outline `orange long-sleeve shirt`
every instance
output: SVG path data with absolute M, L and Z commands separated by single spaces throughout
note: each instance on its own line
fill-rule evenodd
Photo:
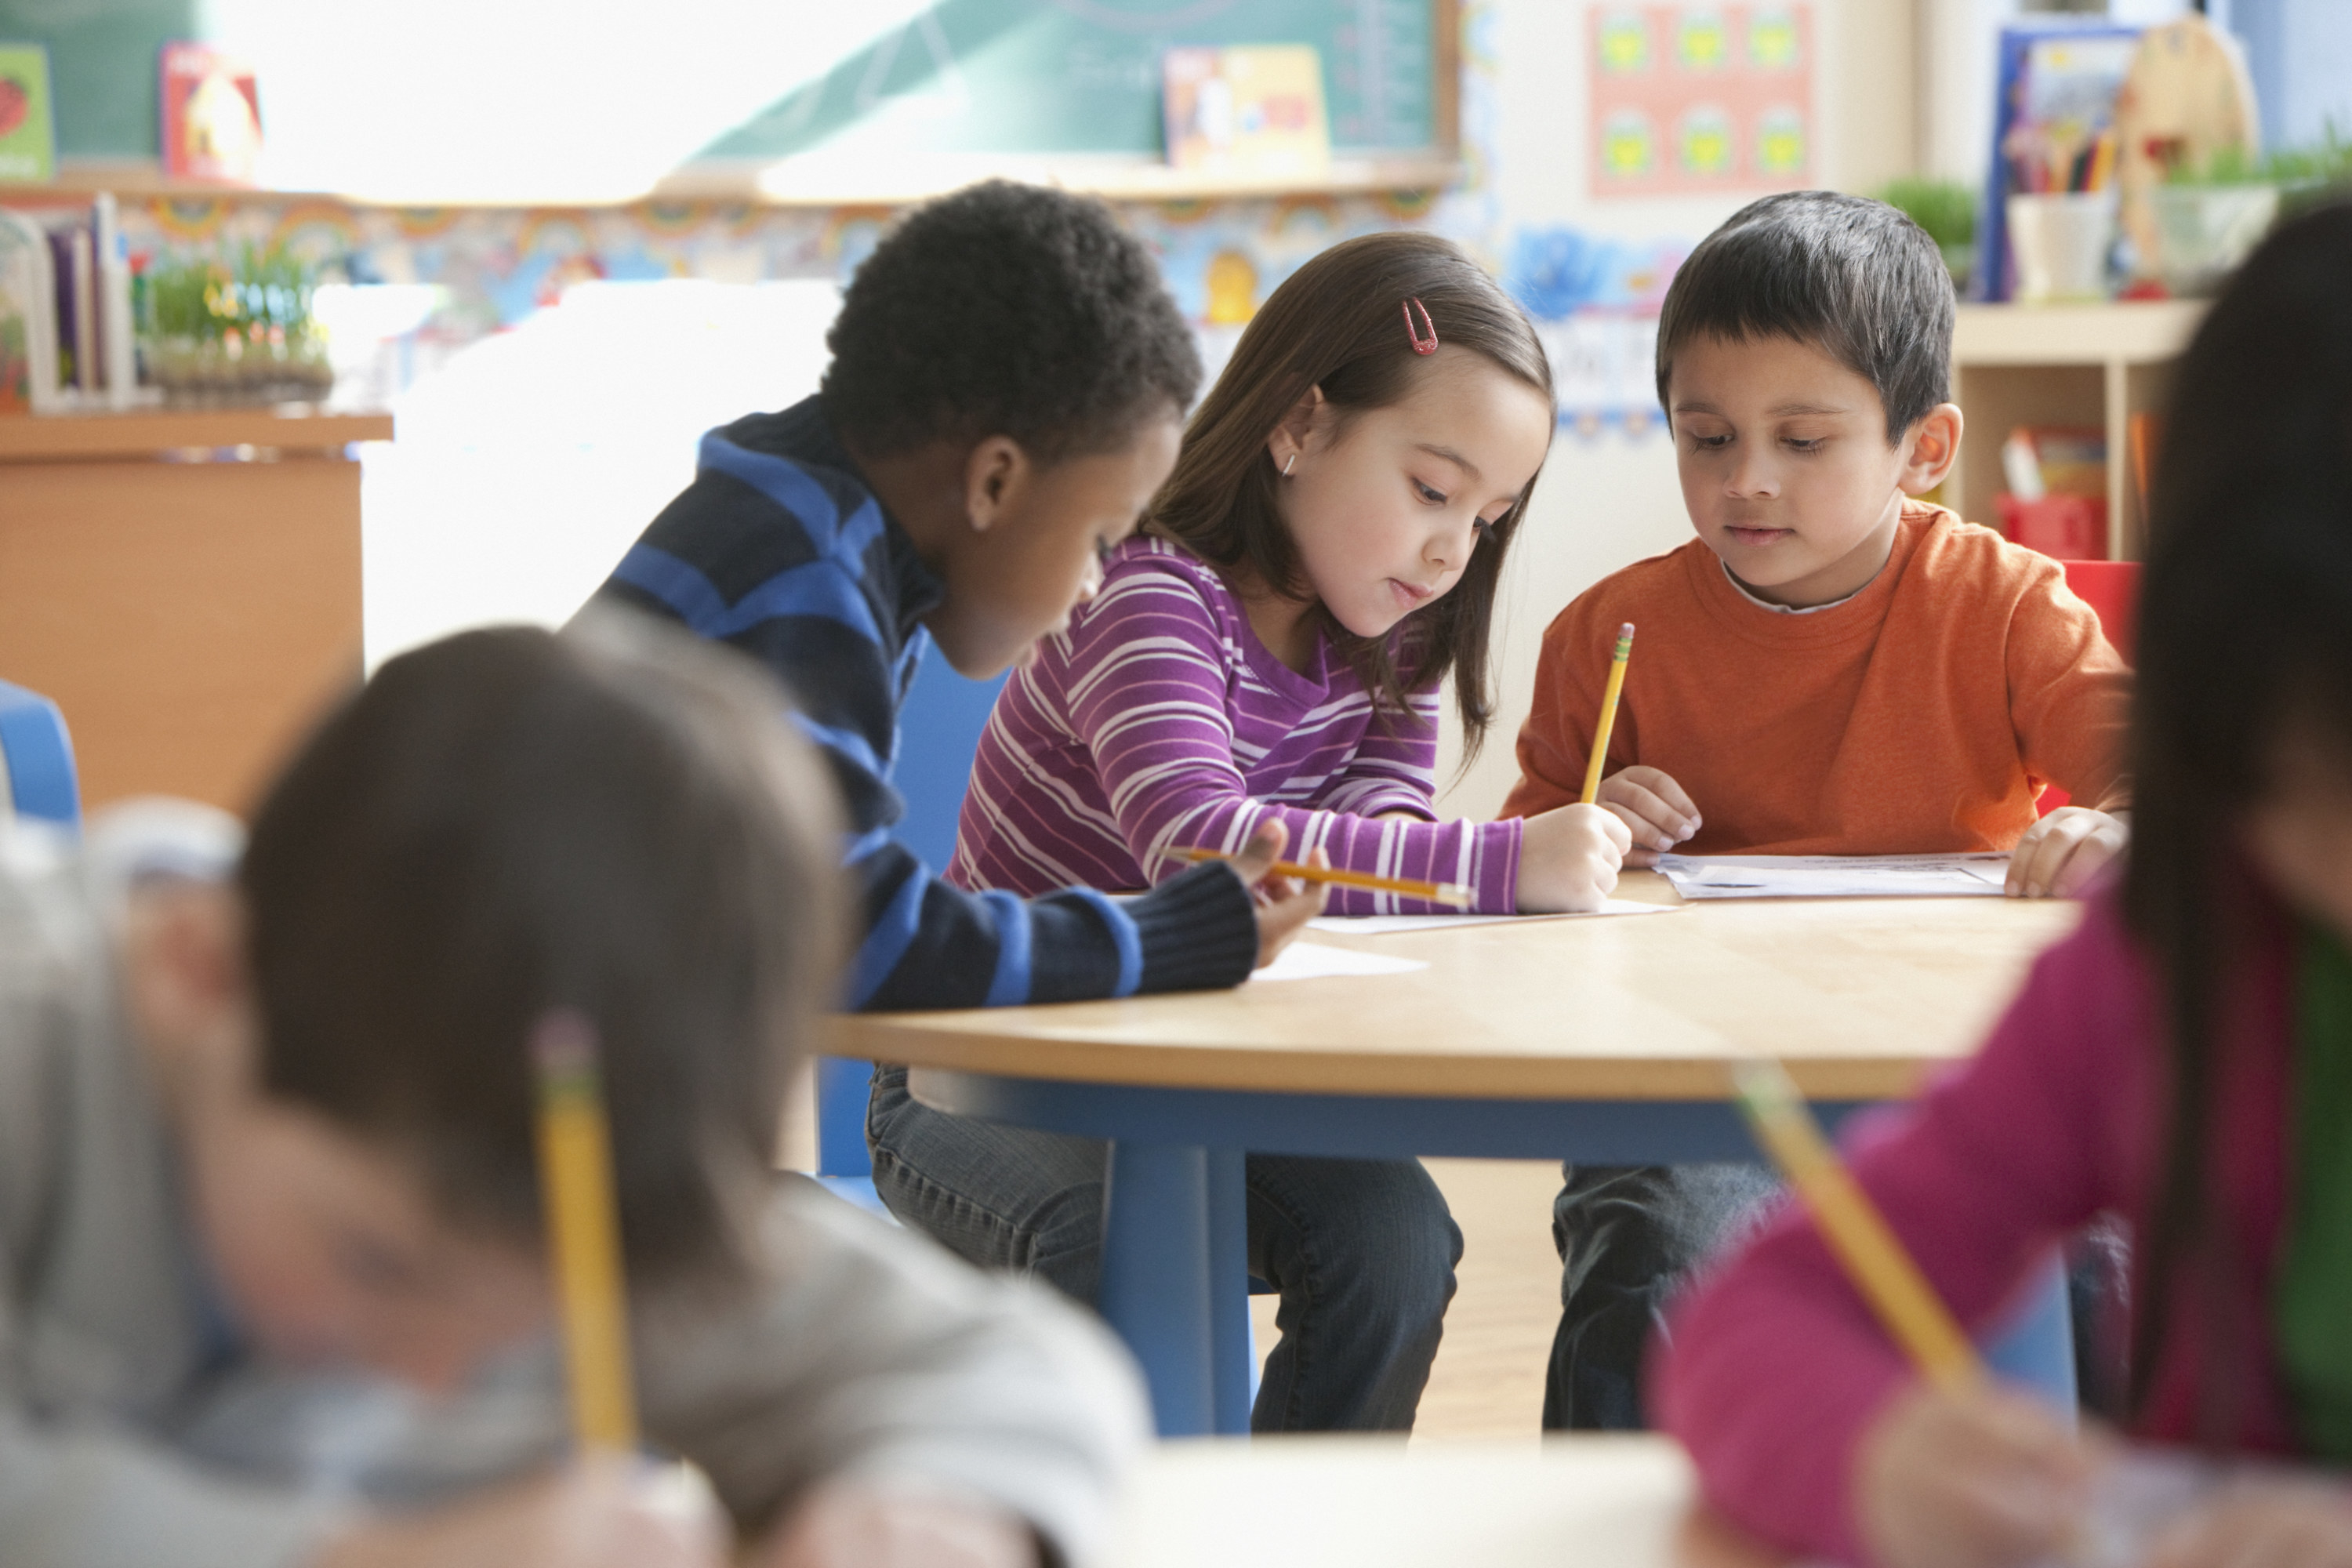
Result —
M 2035 798 L 2045 783 L 2065 789 L 2078 804 L 2118 807 L 2125 803 L 2124 746 L 2131 677 L 2088 606 L 2066 589 L 2059 564 L 1937 507 L 1906 504 L 1886 566 L 1852 600 L 1807 614 L 1780 614 L 1749 600 L 1727 578 L 1717 556 L 1698 540 L 1613 574 L 1572 602 L 1545 632 L 1532 710 L 1517 742 L 1521 774 L 1503 815 L 1530 815 L 1578 799 L 1617 627 L 1629 620 L 1638 628 L 1605 773 L 1639 763 L 1663 769 L 1686 790 L 1702 816 L 1702 831 L 1678 849 L 1694 853 L 1863 854 L 2010 849 L 2035 819 Z

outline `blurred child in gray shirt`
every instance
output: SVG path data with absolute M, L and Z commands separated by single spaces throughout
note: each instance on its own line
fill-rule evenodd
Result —
M 1086 1563 L 1104 1546 L 1112 1484 L 1145 1433 L 1135 1381 L 1105 1334 L 1038 1289 L 988 1278 L 770 1166 L 786 1082 L 833 995 L 846 916 L 831 786 L 755 670 L 664 631 L 603 625 L 559 637 L 517 629 L 467 634 L 396 658 L 321 725 L 262 803 L 240 858 L 236 826 L 199 807 L 138 806 L 95 826 L 85 846 L 23 826 L 0 826 L 0 1560 L 14 1565 L 588 1564 L 656 1568 L 725 1562 L 733 1535 L 764 1565 Z M 652 1466 L 570 1458 L 535 1178 L 530 1042 L 560 1012 L 593 1030 L 607 1092 L 646 1441 L 706 1472 L 727 1517 L 666 1505 Z

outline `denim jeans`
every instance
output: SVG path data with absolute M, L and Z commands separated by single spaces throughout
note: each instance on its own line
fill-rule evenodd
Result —
M 1746 1237 L 1764 1217 L 1780 1186 L 1768 1168 L 1730 1163 L 1667 1167 L 1563 1165 L 1564 1185 L 1555 1201 L 1552 1235 L 1563 1259 L 1562 1310 L 1548 1371 L 1542 1425 L 1548 1430 L 1639 1429 L 1644 1426 L 1641 1401 L 1643 1354 L 1653 1330 L 1664 1330 L 1663 1308 L 1697 1264 Z
M 1409 1430 L 1439 1342 L 1463 1242 L 1441 1194 L 1419 1163 L 1249 1154 L 1244 1162 L 1249 1270 L 1278 1291 L 1280 1342 L 1266 1358 L 1252 1418 L 1253 1431 Z M 881 1066 L 876 1071 L 866 1125 L 877 1190 L 894 1215 L 976 1264 L 1036 1275 L 1081 1302 L 1094 1303 L 1099 1269 L 1107 1145 L 1100 1141 L 1026 1130 L 932 1110 L 908 1095 L 905 1069 Z

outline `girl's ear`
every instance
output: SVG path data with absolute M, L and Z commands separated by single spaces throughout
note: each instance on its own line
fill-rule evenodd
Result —
M 233 888 L 209 883 L 166 881 L 134 889 L 125 921 L 123 941 L 128 1000 L 142 1035 L 175 1077 L 193 1074 L 210 1081 L 239 1081 L 252 1070 L 254 1039 L 249 973 L 245 956 L 243 904 Z
M 1328 405 L 1318 384 L 1309 386 L 1303 396 L 1290 409 L 1268 437 L 1268 451 L 1277 469 L 1289 473 L 1295 459 L 1305 454 L 1318 424 L 1328 417 Z
M 1927 411 L 1905 437 L 1904 466 L 1898 486 L 1906 495 L 1919 495 L 1935 489 L 1947 478 L 1958 460 L 1963 424 L 1961 410 L 1955 405 L 1945 402 Z

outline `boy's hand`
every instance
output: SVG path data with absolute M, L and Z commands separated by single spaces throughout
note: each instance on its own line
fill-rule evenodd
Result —
M 674 1468 L 624 1456 L 593 1454 L 539 1479 L 506 1486 L 447 1509 L 363 1524 L 330 1540 L 313 1562 L 313 1568 L 723 1568 L 730 1532 L 705 1485 L 678 1487 Z
M 1269 876 L 1269 868 L 1280 859 L 1287 840 L 1286 826 L 1276 818 L 1260 823 L 1234 865 L 1255 898 L 1259 944 L 1256 967 L 1263 967 L 1272 961 L 1323 908 L 1328 886 Z M 1328 854 L 1318 846 L 1304 864 L 1319 868 L 1328 868 Z
M 2095 1461 L 2057 1416 L 2031 1395 L 1993 1386 L 1955 1396 L 1917 1384 L 1895 1398 L 1864 1434 L 1855 1455 L 1855 1518 L 1864 1545 L 1884 1568 L 2006 1568 L 2059 1556 L 2083 1518 Z
M 2092 809 L 2066 806 L 2053 812 L 2027 831 L 2012 851 L 2004 890 L 2011 898 L 2071 897 L 2082 889 L 2100 868 L 2122 852 L 2128 841 L 2128 826 L 2124 817 Z
M 1616 886 L 1618 872 L 1632 839 L 1622 817 L 1601 806 L 1578 804 L 1527 817 L 1523 829 L 1516 890 L 1516 908 L 1522 913 L 1577 912 L 1597 909 Z
M 1684 789 L 1669 775 L 1654 767 L 1633 765 L 1604 779 L 1597 793 L 1597 803 L 1621 819 L 1631 831 L 1631 846 L 1623 863 L 1643 868 L 1654 864 L 1656 855 L 1691 838 L 1702 826 L 1699 811 Z
M 1036 1568 L 1042 1558 L 1034 1532 L 1024 1521 L 990 1502 L 940 1491 L 885 1488 L 870 1483 L 839 1480 L 822 1484 L 774 1530 L 765 1548 L 751 1560 L 759 1568 Z
M 2246 1481 L 2197 1510 L 2159 1536 L 2148 1559 L 2149 1568 L 2352 1568 L 2352 1492 L 2337 1482 L 2313 1479 Z

